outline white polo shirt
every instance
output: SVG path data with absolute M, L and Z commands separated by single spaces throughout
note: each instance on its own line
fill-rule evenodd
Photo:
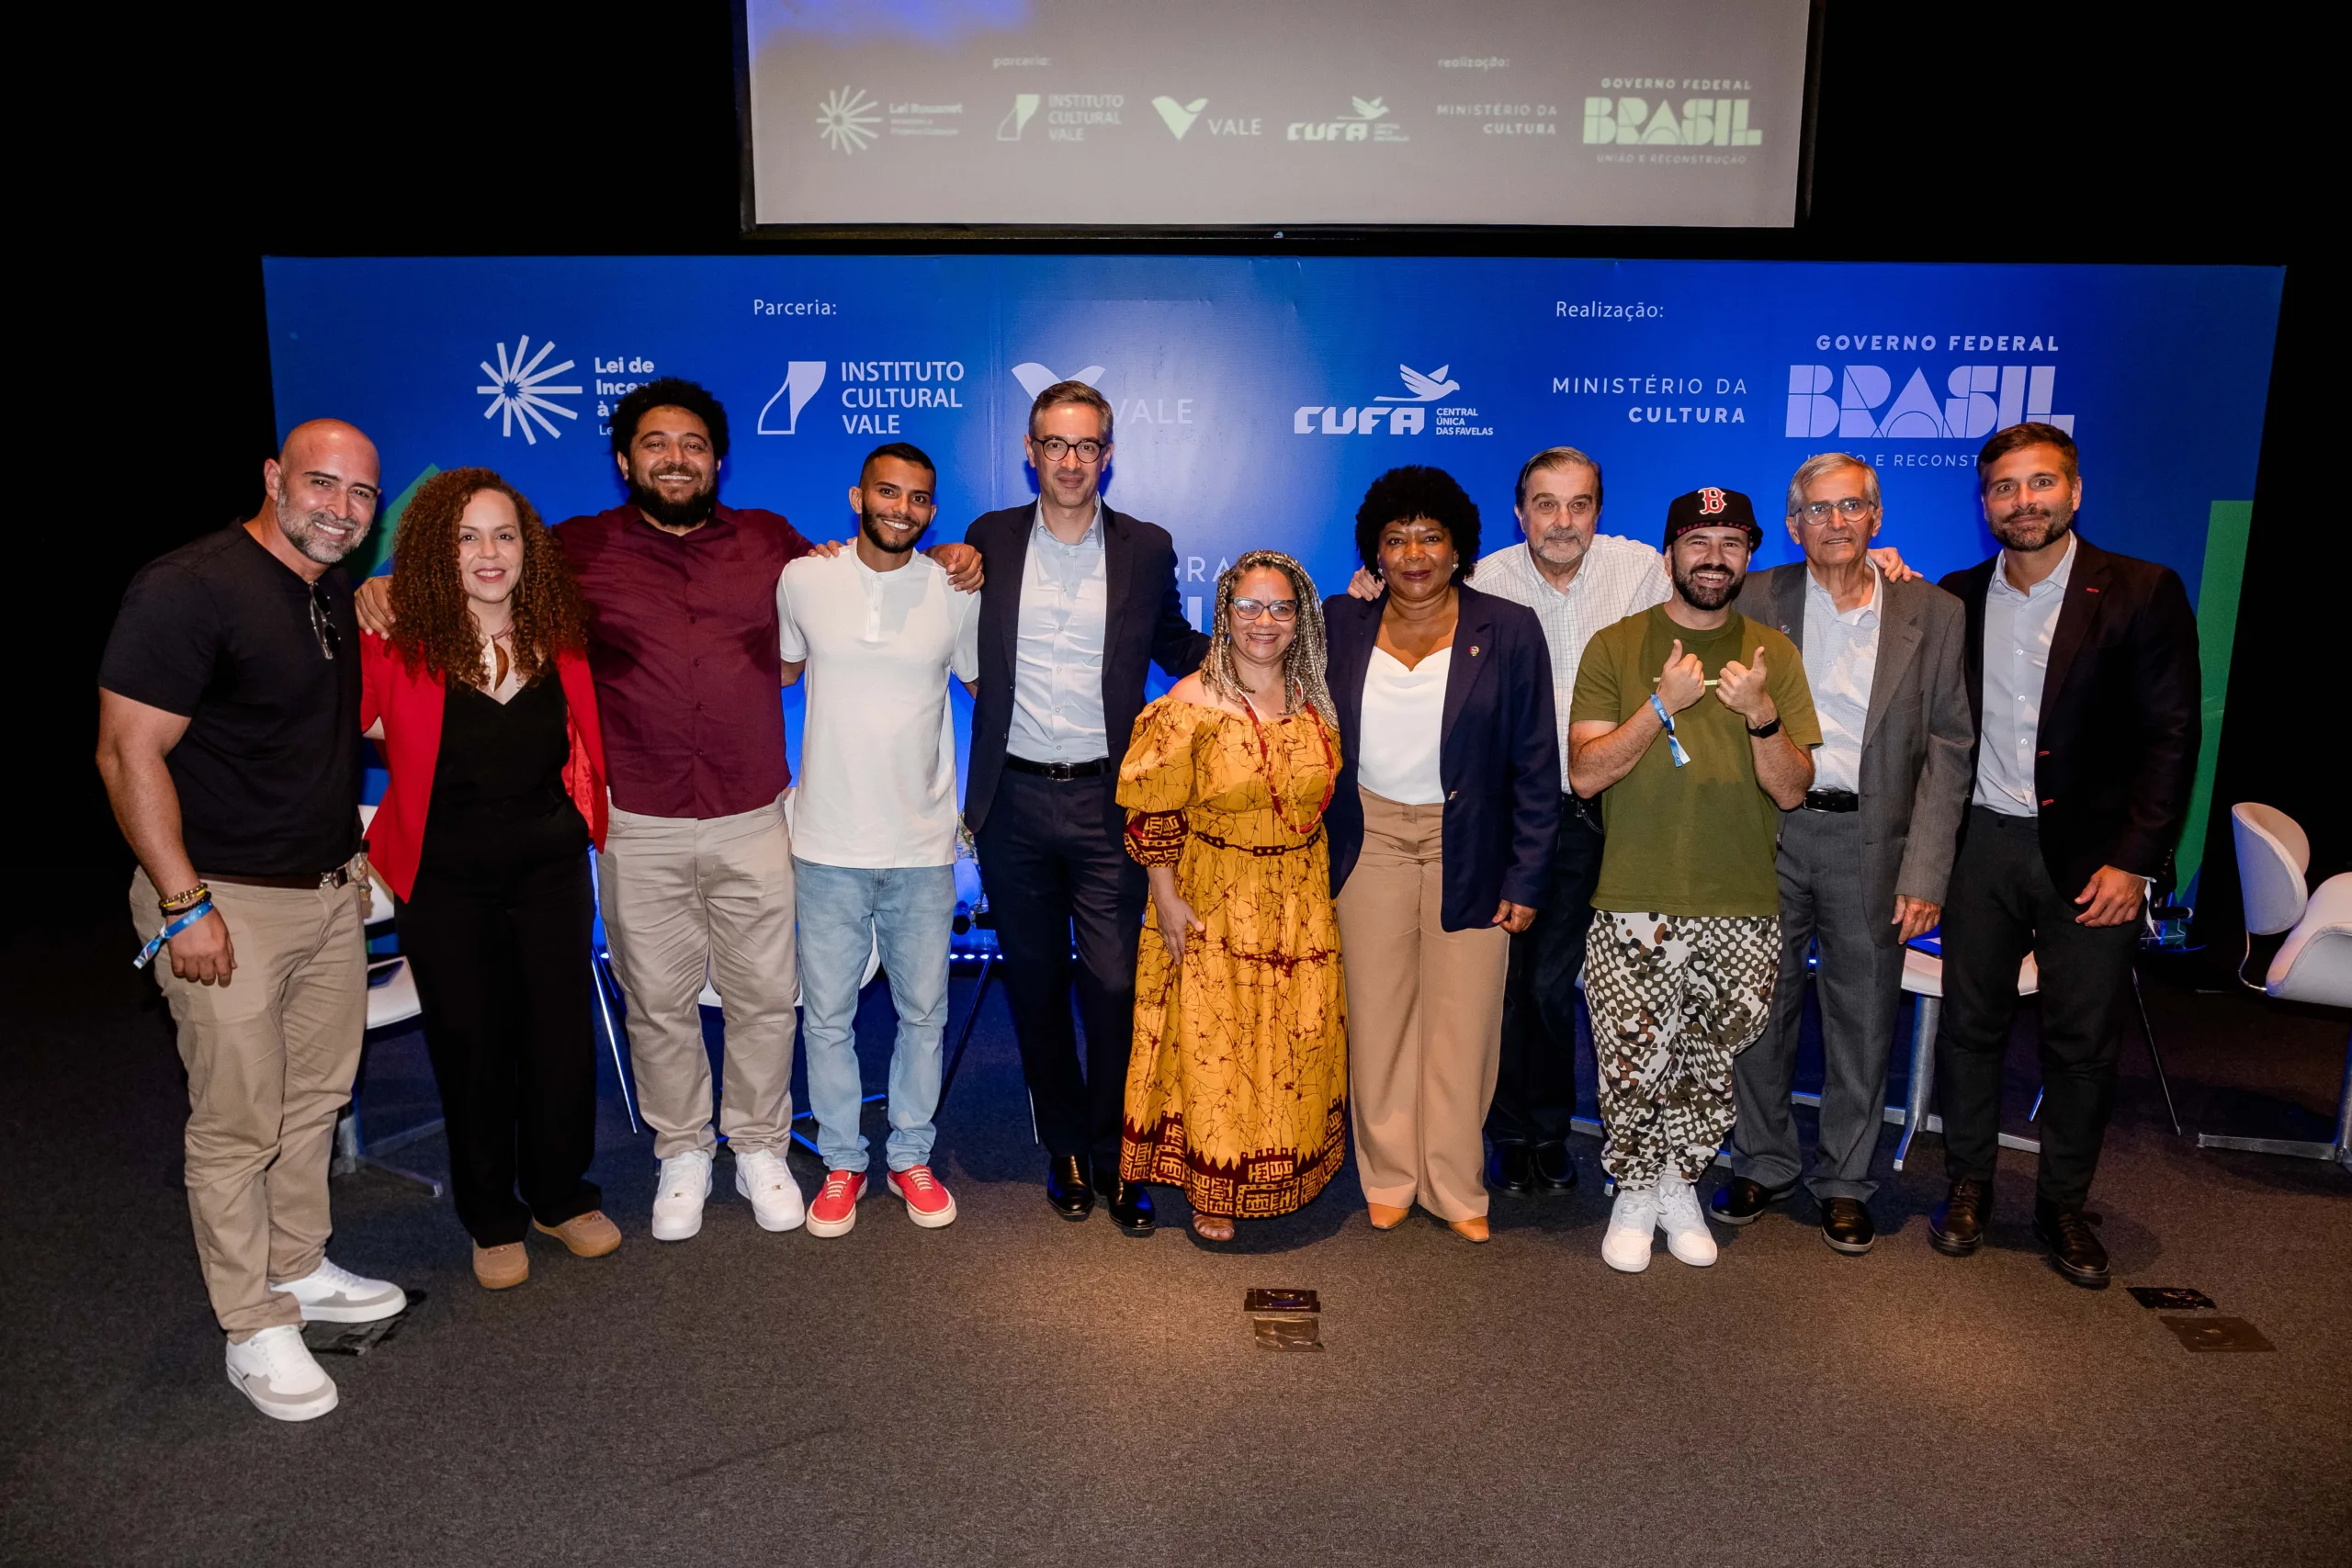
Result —
M 920 552 L 895 571 L 875 572 L 850 548 L 831 558 L 806 555 L 785 567 L 777 589 L 782 659 L 805 662 L 806 718 L 794 802 L 793 853 L 816 863 L 857 869 L 950 865 L 956 858 L 957 814 L 955 742 L 947 682 L 977 679 L 978 597 L 951 589 L 944 570 Z

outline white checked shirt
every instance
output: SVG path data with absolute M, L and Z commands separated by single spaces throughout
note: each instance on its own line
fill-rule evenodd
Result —
M 1668 600 L 1671 592 L 1661 553 L 1646 545 L 1621 536 L 1596 535 L 1566 592 L 1555 588 L 1535 565 L 1524 539 L 1479 559 L 1469 581 L 1478 590 L 1533 609 L 1545 633 L 1554 674 L 1563 794 L 1569 793 L 1569 718 L 1582 653 L 1590 637 L 1602 628 Z
M 1883 581 L 1872 564 L 1870 600 L 1852 610 L 1839 612 L 1831 593 L 1807 570 L 1804 630 L 1804 661 L 1824 740 L 1814 754 L 1816 789 L 1856 791 L 1878 650 Z
M 1037 762 L 1083 762 L 1110 757 L 1115 764 L 1126 738 L 1114 750 L 1108 738 L 1102 687 L 1107 618 L 1107 582 L 1102 504 L 1098 497 L 1093 521 L 1077 544 L 1063 544 L 1044 524 L 1041 506 L 1034 513 L 1019 602 L 1013 696 L 1007 749 L 1012 756 Z
M 1973 803 L 2009 816 L 2038 817 L 2034 757 L 2051 648 L 2078 541 L 2070 534 L 2064 557 L 2055 570 L 2024 592 L 2009 584 L 2003 558 L 1996 560 L 1986 595 L 1983 649 L 1982 723 Z

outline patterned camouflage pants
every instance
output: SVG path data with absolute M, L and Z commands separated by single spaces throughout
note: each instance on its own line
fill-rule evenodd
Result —
M 1767 1020 L 1781 963 L 1778 917 L 1701 917 L 1601 911 L 1593 919 L 1584 976 L 1599 1071 L 1600 1101 L 1604 1126 L 1603 1167 L 1621 1186 L 1651 1187 L 1669 1166 L 1692 1183 L 1703 1177 L 1734 1122 L 1733 1058 L 1758 1038 Z

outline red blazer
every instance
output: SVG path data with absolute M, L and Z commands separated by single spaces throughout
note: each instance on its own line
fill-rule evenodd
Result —
M 399 898 L 409 898 L 419 865 L 442 733 L 447 692 L 442 680 L 413 673 L 387 642 L 370 632 L 362 637 L 363 729 L 382 719 L 390 782 L 367 833 L 369 861 Z M 556 667 L 568 703 L 571 751 L 561 774 L 567 791 L 601 850 L 607 831 L 608 804 L 604 752 L 591 671 L 584 654 L 559 653 Z

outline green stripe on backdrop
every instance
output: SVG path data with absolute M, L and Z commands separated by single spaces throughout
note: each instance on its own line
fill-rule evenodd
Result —
M 427 464 L 388 506 L 363 548 L 364 560 L 352 560 L 348 569 L 351 579 L 359 580 L 388 570 L 393 554 L 398 528 L 406 509 L 422 485 L 441 471 L 436 465 Z
M 2211 502 L 2198 609 L 2201 692 L 2200 698 L 2201 738 L 2192 794 L 2177 855 L 2178 885 L 2188 889 L 2200 868 L 2205 844 L 2252 514 L 2251 501 Z

